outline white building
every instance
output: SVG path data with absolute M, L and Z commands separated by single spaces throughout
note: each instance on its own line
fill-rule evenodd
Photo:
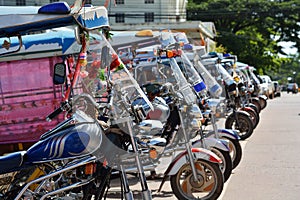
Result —
M 110 16 L 110 21 L 111 25 L 119 23 L 124 23 L 128 24 L 137 23 L 144 23 L 153 22 L 158 23 L 175 22 L 179 22 L 186 21 L 186 6 L 187 0 L 99 0 L 100 5 L 106 5 Z

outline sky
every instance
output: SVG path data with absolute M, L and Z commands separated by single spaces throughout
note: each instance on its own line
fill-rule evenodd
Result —
M 288 54 L 296 54 L 297 52 L 297 48 L 292 48 L 291 46 L 296 43 L 292 42 L 279 42 L 279 44 L 283 47 L 283 51 L 287 53 Z

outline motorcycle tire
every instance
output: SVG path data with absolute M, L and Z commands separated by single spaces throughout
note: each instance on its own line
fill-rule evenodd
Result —
M 254 98 L 250 99 L 250 101 L 251 103 L 248 105 L 254 109 L 257 109 L 255 110 L 259 113 L 258 114 L 261 112 L 262 108 L 260 102 L 260 100 L 256 98 Z M 255 105 L 256 108 L 252 107 L 252 105 Z
M 241 140 L 244 140 L 248 138 L 252 135 L 254 129 L 253 127 L 253 123 L 250 117 L 246 114 L 242 112 L 238 112 L 237 115 L 237 119 L 235 119 L 234 114 L 235 113 L 230 114 L 226 119 L 225 124 L 225 128 L 228 129 L 239 130 L 239 135 Z M 238 120 L 238 124 L 237 124 L 236 120 Z
M 251 119 L 253 123 L 253 128 L 254 130 L 257 126 L 260 120 L 260 118 L 259 114 L 256 114 L 258 113 L 254 111 L 256 110 L 250 109 L 246 109 L 243 111 L 245 111 L 249 114 Z
M 222 163 L 220 165 L 221 170 L 224 178 L 224 182 L 226 182 L 229 178 L 231 176 L 232 170 L 232 160 L 229 151 L 225 151 L 217 148 L 211 148 L 210 150 L 218 156 L 222 161 Z
M 225 136 L 221 137 L 221 139 L 227 140 L 229 143 L 229 150 L 232 161 L 232 169 L 235 169 L 239 164 L 241 160 L 242 156 L 242 148 L 240 143 L 238 139 L 234 139 L 227 137 L 223 137 Z
M 170 177 L 170 182 L 172 190 L 176 197 L 181 200 L 191 200 L 195 199 L 200 200 L 216 200 L 221 194 L 223 189 L 224 183 L 223 176 L 218 163 L 213 163 L 209 161 L 202 159 L 198 159 L 195 164 L 197 171 L 198 177 L 200 181 L 196 183 L 193 178 L 192 171 L 189 163 L 184 164 L 178 171 L 176 174 Z M 194 196 L 198 194 L 200 196 Z
M 264 110 L 262 109 L 266 108 L 267 104 L 267 100 L 263 98 L 259 98 L 260 106 L 261 106 L 261 110 Z
M 255 104 L 254 103 L 250 103 L 245 106 L 247 106 L 253 109 L 257 114 L 258 116 L 260 113 L 260 104 L 259 107 Z

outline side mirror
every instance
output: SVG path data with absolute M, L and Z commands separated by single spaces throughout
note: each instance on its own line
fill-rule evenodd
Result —
M 56 85 L 63 84 L 65 82 L 66 78 L 66 65 L 63 63 L 56 63 L 54 66 L 53 83 Z

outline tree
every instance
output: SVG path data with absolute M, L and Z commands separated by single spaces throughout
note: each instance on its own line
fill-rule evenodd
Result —
M 300 49 L 300 41 L 299 37 L 300 29 L 300 4 L 299 0 L 194 0 L 188 2 L 187 13 L 188 20 L 193 20 L 210 21 L 214 22 L 218 33 L 216 40 L 218 44 L 222 45 L 231 53 L 237 55 L 239 60 L 260 69 L 265 73 L 269 71 L 278 71 L 285 59 L 279 58 L 278 53 L 285 54 L 278 42 L 283 41 L 291 41 L 295 42 L 295 47 Z

